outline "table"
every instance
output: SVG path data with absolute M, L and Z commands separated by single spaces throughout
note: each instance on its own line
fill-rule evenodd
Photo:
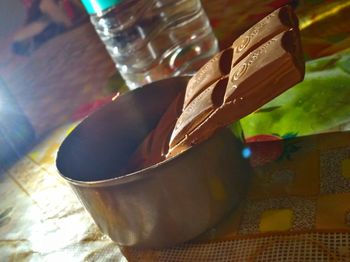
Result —
M 350 200 L 350 132 L 337 132 L 261 143 L 263 147 L 252 149 L 261 154 L 271 153 L 279 148 L 283 149 L 277 158 L 262 162 L 255 162 L 255 174 L 246 200 L 220 224 L 190 243 L 167 250 L 136 250 L 129 247 L 122 250 L 130 261 L 169 261 L 170 258 L 188 261 L 248 261 L 260 258 L 264 261 L 275 261 L 292 257 L 315 260 L 319 261 L 336 258 L 345 261 L 350 258 L 350 210 L 348 204 Z M 4 257 L 14 261 L 65 259 L 69 261 L 94 261 L 100 259 L 122 259 L 123 257 L 118 247 L 100 232 L 68 186 L 57 174 L 54 166 L 55 152 L 60 142 L 76 124 L 72 124 L 61 128 L 8 171 L 7 175 L 1 177 L 0 184 L 1 189 L 0 197 L 6 201 L 1 202 L 0 225 L 1 236 L 7 236 L 0 243 L 0 248 Z

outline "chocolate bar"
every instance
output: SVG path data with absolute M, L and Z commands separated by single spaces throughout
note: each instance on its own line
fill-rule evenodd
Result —
M 159 122 L 155 130 L 148 136 L 135 153 L 129 164 L 129 172 L 140 168 L 144 168 L 178 154 L 192 146 L 206 140 L 219 129 L 224 127 L 257 109 L 261 106 L 303 79 L 304 73 L 304 67 L 297 20 L 291 8 L 287 6 L 279 9 L 264 18 L 236 40 L 231 47 L 224 50 L 215 56 L 192 77 L 186 88 L 186 94 L 182 93 L 170 106 Z
M 267 16 L 253 26 L 233 42 L 232 46 L 222 51 L 216 55 L 201 68 L 190 80 L 187 86 L 184 104 L 183 108 L 185 109 L 193 99 L 207 87 L 223 76 L 229 74 L 230 70 L 238 63 L 249 53 L 268 40 L 282 32 L 298 26 L 298 20 L 290 6 L 283 6 Z
M 224 94 L 222 98 L 222 105 L 218 106 L 213 104 L 211 107 L 217 109 L 213 110 L 209 110 L 208 98 L 199 95 L 193 100 L 183 112 L 179 118 L 170 140 L 170 145 L 169 156 L 175 155 L 195 144 L 199 143 L 211 136 L 218 129 L 224 127 L 259 108 L 261 106 L 303 79 L 304 73 L 304 65 L 302 58 L 298 32 L 292 29 L 274 37 L 253 51 L 235 66 L 231 70 L 227 86 Z M 190 113 L 186 111 L 199 112 L 201 121 L 188 121 L 184 118 Z M 207 101 L 205 115 L 200 109 L 194 110 L 190 107 L 203 104 Z M 193 130 L 184 135 L 183 130 Z M 193 115 L 191 119 L 197 119 Z

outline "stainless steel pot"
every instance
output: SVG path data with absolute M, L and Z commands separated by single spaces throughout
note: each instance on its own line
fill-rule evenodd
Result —
M 156 82 L 123 95 L 86 119 L 68 136 L 61 146 L 57 158 L 57 167 L 61 174 L 70 184 L 100 229 L 119 245 L 157 248 L 171 246 L 192 239 L 217 223 L 236 206 L 245 191 L 250 173 L 249 165 L 243 157 L 241 140 L 233 135 L 229 129 L 224 129 L 203 143 L 193 147 L 174 158 L 131 174 L 120 173 L 131 154 L 155 125 L 169 104 L 187 84 L 189 77 L 177 77 Z

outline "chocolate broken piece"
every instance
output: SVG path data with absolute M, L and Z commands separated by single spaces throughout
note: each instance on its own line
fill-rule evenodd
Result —
M 184 92 L 181 92 L 170 105 L 158 123 L 156 128 L 144 139 L 143 143 L 139 146 L 130 159 L 126 169 L 124 173 L 128 173 L 136 171 L 141 168 L 145 168 L 160 162 L 164 160 L 168 151 L 168 142 L 175 125 L 178 116 L 181 112 L 184 98 Z
M 217 108 L 200 123 L 196 122 L 196 128 L 184 136 L 182 131 L 177 129 L 176 134 L 171 136 L 169 153 L 167 157 L 173 156 L 185 150 L 193 145 L 204 141 L 219 129 L 228 125 L 246 115 L 254 111 L 264 104 L 288 89 L 304 78 L 304 64 L 302 56 L 299 33 L 294 30 L 289 30 L 278 35 L 269 40 L 248 55 L 240 62 L 235 66 L 231 70 L 222 105 Z M 202 112 L 199 109 L 192 112 Z M 184 125 L 183 128 L 190 129 Z M 185 109 L 183 114 L 187 114 Z M 187 121 L 182 120 L 184 124 Z M 197 118 L 192 116 L 193 119 Z
M 212 84 L 223 76 L 229 74 L 231 68 L 239 62 L 249 53 L 268 40 L 282 32 L 287 31 L 292 28 L 297 28 L 298 24 L 298 20 L 290 6 L 283 6 L 270 14 L 261 20 L 234 41 L 231 47 L 224 50 L 216 55 L 201 68 L 190 80 L 187 86 L 183 109 L 185 109 L 195 97 L 199 95 L 205 88 Z

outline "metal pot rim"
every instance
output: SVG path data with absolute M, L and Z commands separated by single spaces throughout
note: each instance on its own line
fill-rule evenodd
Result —
M 153 165 L 146 168 L 141 169 L 134 172 L 125 174 L 111 178 L 98 180 L 88 181 L 84 181 L 70 178 L 62 174 L 60 170 L 57 169 L 60 176 L 68 182 L 77 186 L 84 187 L 106 187 L 124 184 L 133 182 L 139 180 L 144 179 L 147 177 L 156 175 L 152 171 L 156 169 L 164 166 L 169 164 L 169 162 L 174 161 L 178 161 L 178 159 L 189 153 L 202 145 L 206 143 L 206 140 L 202 144 L 198 144 L 179 154 L 175 156 Z M 163 176 L 165 175 L 167 174 L 163 174 Z

